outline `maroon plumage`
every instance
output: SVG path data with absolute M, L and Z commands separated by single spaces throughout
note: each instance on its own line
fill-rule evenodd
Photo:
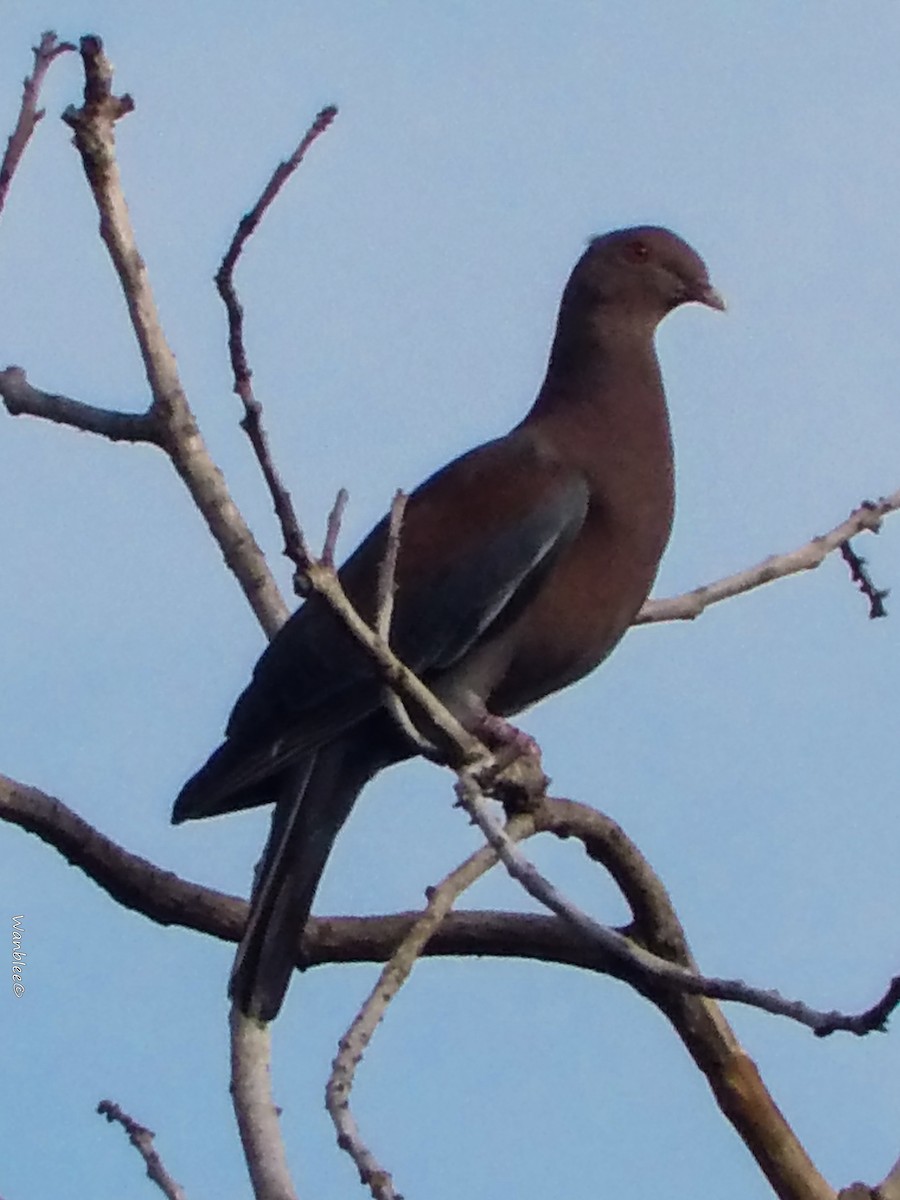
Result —
M 672 449 L 667 409 L 654 344 L 655 329 L 666 313 L 689 300 L 724 308 L 700 257 L 675 234 L 660 228 L 639 226 L 592 240 L 566 284 L 545 380 L 530 412 L 509 434 L 461 456 L 412 493 L 404 517 L 396 574 L 397 592 L 391 632 L 392 648 L 471 729 L 486 716 L 508 717 L 592 671 L 617 644 L 648 595 L 669 536 L 674 500 Z M 172 814 L 175 822 L 276 801 L 273 824 L 254 890 L 251 913 L 232 976 L 230 993 L 245 1012 L 269 1020 L 278 1012 L 296 959 L 299 939 L 332 844 L 363 785 L 379 770 L 414 753 L 381 705 L 381 683 L 370 661 L 320 598 L 312 597 L 295 613 L 267 647 L 230 718 L 224 743 L 182 790 Z M 382 520 L 341 569 L 342 583 L 362 614 L 371 618 L 388 525 Z

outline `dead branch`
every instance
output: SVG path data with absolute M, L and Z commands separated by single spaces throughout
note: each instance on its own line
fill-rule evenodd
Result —
M 754 566 L 675 597 L 647 601 L 638 615 L 634 624 L 679 620 L 693 620 L 711 605 L 805 570 L 816 569 L 832 553 L 848 543 L 849 539 L 863 532 L 879 532 L 884 517 L 900 508 L 900 489 L 876 502 L 865 502 L 852 512 L 849 517 L 826 534 L 818 536 L 791 552 L 771 556 Z
M 595 923 L 585 914 L 585 928 L 566 933 L 555 920 L 522 914 L 454 913 L 427 951 L 434 955 L 483 954 L 532 958 L 578 966 L 622 979 L 648 994 L 668 988 L 742 1003 L 795 1020 L 822 1036 L 847 1031 L 859 1036 L 880 1029 L 900 1000 L 900 986 L 895 979 L 878 1003 L 858 1014 L 816 1009 L 740 982 L 670 968 L 671 948 L 684 949 L 683 933 L 673 938 L 672 930 L 681 930 L 661 882 L 633 843 L 613 821 L 597 810 L 574 801 L 544 797 L 529 810 L 536 831 L 581 839 L 589 855 L 611 873 L 633 911 L 632 936 L 601 925 L 602 936 L 595 936 Z M 160 924 L 188 928 L 232 942 L 241 940 L 248 906 L 239 898 L 187 881 L 124 849 L 88 824 L 61 801 L 37 789 L 0 775 L 0 818 L 42 838 L 122 905 Z M 417 916 L 406 913 L 380 917 L 312 917 L 301 950 L 298 932 L 297 961 L 302 966 L 339 962 L 385 961 Z M 640 947 L 648 943 L 646 924 L 652 920 L 655 941 L 670 948 L 641 959 Z M 674 925 L 666 928 L 663 918 L 667 913 Z M 616 938 L 636 948 L 633 955 Z
M 295 566 L 295 590 L 299 596 L 306 594 L 306 570 L 311 557 L 296 516 L 290 494 L 275 466 L 262 416 L 262 406 L 256 398 L 251 384 L 252 374 L 244 342 L 243 327 L 244 311 L 234 283 L 234 270 L 248 240 L 283 187 L 302 161 L 312 145 L 328 128 L 337 115 L 337 106 L 329 105 L 320 111 L 290 157 L 277 166 L 254 206 L 240 221 L 215 277 L 217 287 L 226 309 L 228 325 L 228 346 L 234 381 L 233 390 L 240 398 L 246 412 L 240 424 L 249 439 L 269 490 L 284 539 L 284 553 Z M 342 489 L 343 497 L 332 512 L 336 522 L 333 531 L 331 520 L 323 558 L 326 564 L 333 565 L 334 545 L 346 496 Z
M 117 441 L 162 445 L 162 434 L 159 423 L 151 412 L 133 413 L 100 408 L 65 396 L 36 389 L 28 382 L 25 371 L 16 365 L 0 371 L 0 394 L 10 416 L 29 415 Z
M 326 1088 L 326 1105 L 338 1135 L 338 1145 L 350 1154 L 358 1170 L 361 1182 L 369 1188 L 374 1200 L 402 1200 L 394 1189 L 391 1175 L 377 1160 L 364 1142 L 349 1106 L 349 1101 L 357 1067 L 389 1005 L 408 978 L 415 964 L 449 913 L 458 896 L 497 862 L 496 853 L 486 846 L 478 850 L 435 887 L 428 890 L 426 907 L 397 946 L 366 1001 L 341 1040 Z M 507 828 L 508 836 L 514 840 L 530 835 L 535 829 L 531 818 L 522 814 L 513 818 Z
M 848 541 L 841 544 L 840 549 L 841 554 L 850 571 L 851 581 L 856 584 L 859 590 L 869 601 L 869 614 L 871 620 L 887 616 L 887 611 L 884 605 L 884 601 L 890 593 L 890 589 L 878 589 L 874 584 L 867 568 L 867 560 L 858 554 Z
M 760 1163 L 780 1196 L 833 1197 L 832 1191 L 810 1191 L 804 1181 L 818 1176 L 715 1003 L 707 998 L 674 989 L 632 968 L 554 917 L 513 913 L 450 913 L 422 951 L 427 955 L 468 954 L 524 957 L 567 964 L 610 975 L 631 984 L 666 1015 L 706 1078 L 721 1108 Z M 165 924 L 180 924 L 236 943 L 242 934 L 248 908 L 243 901 L 184 881 L 134 856 L 104 838 L 54 798 L 0 776 L 0 816 L 42 837 L 125 905 Z M 589 855 L 610 870 L 633 910 L 632 934 L 656 956 L 695 969 L 682 930 L 663 886 L 617 824 L 597 811 L 570 801 L 546 800 L 528 813 L 537 830 L 581 839 Z M 307 967 L 328 962 L 385 961 L 421 914 L 397 914 L 389 917 L 312 918 L 303 938 L 303 961 Z M 896 983 L 889 991 L 896 1002 Z
M 270 1067 L 271 1059 L 270 1027 L 244 1015 L 236 1007 L 232 1007 L 230 1018 L 231 1036 L 231 1088 L 232 1100 L 255 1197 L 259 1200 L 297 1200 L 286 1158 L 279 1122 L 279 1111 L 272 1100 Z
M 399 489 L 395 494 L 390 510 L 385 551 L 379 566 L 376 593 L 376 609 L 373 629 L 386 647 L 390 647 L 390 633 L 395 597 L 395 578 L 402 523 L 408 498 L 407 494 Z M 384 687 L 383 692 L 383 702 L 404 735 L 422 756 L 432 761 L 441 762 L 442 758 L 437 748 L 416 728 L 400 696 L 391 687 Z
M 899 1157 L 885 1178 L 878 1186 L 876 1190 L 877 1194 L 876 1200 L 900 1200 L 900 1159 Z
M 246 355 L 243 337 L 243 308 L 237 295 L 233 280 L 234 270 L 248 240 L 258 227 L 266 212 L 290 177 L 299 166 L 312 145 L 328 128 L 337 116 L 338 110 L 335 105 L 327 105 L 318 113 L 291 156 L 277 166 L 252 209 L 241 218 L 214 280 L 227 310 L 229 331 L 229 350 L 235 383 L 234 390 L 247 406 L 248 389 L 252 374 Z
M 138 1151 L 145 1163 L 147 1176 L 155 1183 L 169 1200 L 186 1200 L 186 1193 L 168 1173 L 153 1143 L 156 1134 L 139 1123 L 121 1109 L 119 1105 L 109 1100 L 100 1100 L 96 1112 L 105 1116 L 108 1122 L 120 1124 L 129 1136 L 129 1141 Z
M 43 32 L 38 46 L 33 47 L 34 65 L 32 73 L 24 79 L 22 100 L 15 127 L 8 139 L 6 149 L 0 167 L 0 213 L 3 210 L 13 177 L 26 148 L 38 124 L 44 117 L 46 111 L 38 108 L 39 94 L 47 73 L 54 60 L 61 55 L 77 49 L 69 42 L 58 43 L 54 31 Z
M 83 107 L 69 106 L 62 118 L 70 125 L 100 218 L 100 232 L 117 273 L 140 350 L 152 398 L 145 417 L 158 426 L 154 442 L 164 448 L 189 491 L 263 627 L 271 634 L 282 624 L 288 612 L 263 555 L 229 493 L 221 473 L 208 452 L 180 382 L 176 362 L 161 327 L 146 267 L 136 244 L 115 156 L 115 123 L 134 108 L 134 103 L 128 95 L 117 97 L 112 93 L 112 68 L 98 37 L 82 37 L 80 47 L 85 74 Z
M 326 533 L 320 558 L 322 563 L 327 567 L 334 567 L 337 541 L 339 536 L 344 513 L 349 499 L 349 494 L 345 488 L 340 488 L 327 520 Z

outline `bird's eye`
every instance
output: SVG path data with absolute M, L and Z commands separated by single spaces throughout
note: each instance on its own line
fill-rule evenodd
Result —
M 632 240 L 626 244 L 625 249 L 626 257 L 631 261 L 637 263 L 645 262 L 648 258 L 650 253 L 649 249 L 643 241 L 639 240 Z

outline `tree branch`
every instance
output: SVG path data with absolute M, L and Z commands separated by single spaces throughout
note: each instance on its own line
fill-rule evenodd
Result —
M 852 512 L 849 517 L 826 534 L 818 536 L 791 552 L 770 556 L 754 566 L 678 596 L 647 601 L 635 619 L 635 624 L 679 620 L 693 620 L 711 605 L 805 570 L 815 569 L 833 552 L 840 549 L 853 537 L 862 532 L 879 532 L 884 517 L 900 508 L 900 489 L 876 502 L 865 502 Z M 870 615 L 881 615 L 870 611 Z
M 175 359 L 162 330 L 144 261 L 138 249 L 123 192 L 115 154 L 115 123 L 134 108 L 132 97 L 112 94 L 112 69 L 98 37 L 82 37 L 80 47 L 85 73 L 84 104 L 80 109 L 70 105 L 62 118 L 71 128 L 100 218 L 100 232 L 118 276 L 141 353 L 152 399 L 145 418 L 156 425 L 155 443 L 164 448 L 189 491 L 264 629 L 271 634 L 282 624 L 288 612 L 260 550 L 229 493 L 221 473 L 208 452 L 180 382 Z M 70 408 L 67 415 L 73 425 L 75 412 Z
M 186 1193 L 168 1173 L 153 1143 L 155 1136 L 153 1132 L 136 1121 L 121 1109 L 119 1105 L 109 1100 L 100 1100 L 97 1109 L 98 1114 L 104 1115 L 109 1123 L 118 1123 L 125 1129 L 131 1143 L 138 1151 L 145 1163 L 147 1176 L 155 1183 L 169 1200 L 186 1200 Z
M 234 283 L 234 271 L 246 244 L 280 191 L 303 160 L 310 147 L 328 128 L 338 113 L 335 105 L 329 105 L 320 111 L 291 156 L 277 166 L 254 206 L 240 221 L 215 277 L 216 285 L 226 309 L 228 324 L 228 346 L 234 381 L 234 391 L 242 401 L 246 413 L 240 424 L 249 439 L 269 490 L 284 539 L 284 553 L 295 566 L 295 590 L 299 596 L 305 594 L 305 571 L 311 556 L 295 513 L 290 494 L 275 466 L 263 420 L 263 410 L 252 389 L 252 374 L 244 342 L 243 329 L 244 311 Z M 334 543 L 347 493 L 342 490 L 332 515 L 336 524 L 331 521 L 322 560 L 333 566 Z
M 233 282 L 234 270 L 247 242 L 258 227 L 267 211 L 313 144 L 328 128 L 339 112 L 335 105 L 327 105 L 318 113 L 291 156 L 278 164 L 253 207 L 240 221 L 215 277 L 215 282 L 227 311 L 229 334 L 229 351 L 234 378 L 234 390 L 244 403 L 247 410 L 247 420 L 252 421 L 259 411 L 250 388 L 252 372 L 249 366 L 243 339 L 243 322 L 244 312 Z
M 366 1001 L 340 1042 L 339 1047 L 326 1088 L 326 1105 L 338 1135 L 338 1145 L 349 1153 L 357 1168 L 362 1182 L 369 1187 L 374 1200 L 403 1200 L 394 1189 L 390 1173 L 381 1165 L 363 1141 L 348 1104 L 357 1067 L 389 1005 L 408 978 L 415 964 L 448 915 L 458 896 L 497 862 L 497 854 L 490 848 L 484 845 L 435 887 L 428 890 L 428 904 L 395 949 Z M 507 834 L 513 841 L 534 833 L 534 823 L 530 816 L 519 814 L 507 825 Z
M 0 371 L 0 396 L 11 416 L 29 415 L 117 441 L 163 445 L 163 435 L 159 424 L 153 413 L 131 413 L 100 408 L 65 396 L 36 389 L 28 382 L 25 371 L 16 365 Z
M 69 42 L 58 43 L 55 32 L 47 31 L 42 34 L 39 46 L 33 47 L 34 63 L 32 74 L 24 79 L 22 100 L 16 124 L 7 142 L 7 146 L 0 167 L 0 213 L 4 208 L 12 179 L 27 146 L 38 124 L 45 114 L 44 110 L 37 107 L 40 91 L 49 68 L 54 60 L 63 54 L 77 49 Z
M 575 966 L 619 978 L 647 997 L 665 1014 L 706 1077 L 722 1111 L 754 1154 L 778 1193 L 788 1200 L 834 1195 L 808 1183 L 820 1179 L 713 1000 L 673 989 L 670 981 L 659 982 L 552 917 L 515 913 L 467 912 L 449 914 L 421 952 L 426 955 L 488 955 L 529 958 Z M 242 934 L 248 906 L 239 899 L 182 880 L 125 851 L 86 824 L 60 802 L 34 789 L 0 776 L 0 817 L 39 835 L 126 906 L 164 924 L 181 925 L 236 943 Z M 635 916 L 631 932 L 653 954 L 695 970 L 684 934 L 661 883 L 617 824 L 597 811 L 570 801 L 552 800 L 537 805 L 528 815 L 537 830 L 581 839 L 589 856 L 606 867 L 620 886 Z M 405 913 L 384 917 L 312 918 L 303 936 L 303 962 L 307 967 L 332 962 L 385 961 L 421 915 Z M 842 1015 L 840 1029 L 883 1020 L 888 1001 L 896 1003 L 898 986 L 895 980 L 882 1002 L 860 1015 Z
M 256 1200 L 297 1200 L 287 1161 L 278 1118 L 279 1111 L 272 1101 L 271 1082 L 271 1049 L 270 1026 L 246 1016 L 234 1005 L 230 1013 L 231 1043 L 231 1095 L 246 1160 Z
M 621 857 L 608 839 L 593 847 L 597 859 L 607 865 L 633 905 L 634 927 L 644 945 L 621 932 L 596 925 L 511 852 L 509 841 L 489 832 L 492 842 L 531 890 L 572 926 L 566 935 L 596 968 L 628 981 L 667 1015 L 706 1076 L 722 1108 L 751 1149 L 779 1194 L 790 1198 L 833 1196 L 783 1119 L 709 994 L 749 1003 L 805 1021 L 822 1034 L 860 1022 L 883 1022 L 900 993 L 900 982 L 894 980 L 884 999 L 858 1018 L 819 1013 L 735 981 L 700 978 L 665 890 L 633 847 Z M 121 440 L 134 440 L 134 431 L 166 450 L 185 481 L 263 625 L 271 634 L 287 613 L 263 559 L 204 446 L 177 375 L 174 358 L 163 336 L 145 269 L 134 240 L 115 161 L 114 123 L 134 108 L 130 97 L 111 94 L 112 71 L 98 38 L 87 37 L 80 43 L 86 78 L 83 107 L 66 111 L 101 218 L 101 233 L 122 284 L 153 399 L 145 414 L 108 413 L 30 388 L 22 372 L 4 371 L 0 387 L 10 411 L 29 412 Z M 458 724 L 355 612 L 343 592 L 333 567 L 333 537 L 321 561 L 311 560 L 295 517 L 297 562 L 309 587 L 321 594 L 375 661 L 387 687 L 428 714 L 461 772 L 460 794 L 477 811 L 486 772 L 497 765 L 482 744 Z M 170 894 L 216 897 L 189 885 L 116 847 L 50 797 L 0 778 L 0 810 L 60 848 L 118 897 L 140 898 L 142 887 L 152 886 Z M 756 567 L 668 601 L 651 601 L 638 617 L 641 622 L 693 618 L 712 603 L 815 565 L 860 530 L 876 530 L 883 516 L 900 506 L 900 491 L 876 504 L 863 506 L 838 528 L 788 555 L 774 556 Z M 229 271 L 275 193 L 335 114 L 324 109 L 291 160 L 276 172 L 243 235 L 239 226 Z M 581 836 L 576 806 L 560 819 L 560 802 L 541 797 L 531 803 L 527 818 L 549 830 Z M 231 349 L 237 385 L 244 382 L 251 399 L 249 366 Z M 230 324 L 230 339 L 242 350 L 242 314 L 235 294 L 236 321 Z M 249 1048 L 244 1063 L 254 1063 L 255 1085 L 259 1081 L 260 1044 Z M 421 938 L 426 918 L 409 918 L 411 945 Z M 262 466 L 273 466 L 256 410 Z M 304 942 L 310 962 L 318 922 L 313 922 Z M 234 1032 L 233 1046 L 255 1034 L 247 1024 Z M 290 498 L 273 469 L 269 488 L 282 489 L 291 516 Z M 452 926 L 449 917 L 443 930 L 431 933 L 432 947 Z M 871 585 L 865 590 L 871 605 L 883 596 Z M 171 923 L 187 923 L 182 905 Z M 533 933 L 535 917 L 516 925 Z M 241 925 L 246 909 L 232 898 L 218 897 L 240 907 Z M 171 904 L 158 898 L 160 911 L 171 911 Z M 539 928 L 559 931 L 559 920 Z
M 885 617 L 887 612 L 883 602 L 890 593 L 890 589 L 878 589 L 874 584 L 867 568 L 867 561 L 854 550 L 849 541 L 841 544 L 840 549 L 841 555 L 849 569 L 851 581 L 856 584 L 859 590 L 869 602 L 869 613 L 870 619 Z
M 878 1200 L 900 1200 L 900 1159 L 899 1157 L 890 1171 L 883 1181 L 879 1184 L 877 1190 Z
M 591 917 L 572 921 L 572 935 L 556 927 L 559 922 L 524 914 L 456 913 L 428 951 L 437 955 L 488 954 L 568 963 L 625 980 L 646 995 L 671 988 L 742 1003 L 803 1023 L 821 1036 L 846 1031 L 860 1036 L 881 1028 L 900 1000 L 900 984 L 895 979 L 882 999 L 859 1014 L 814 1009 L 736 980 L 700 976 L 677 966 L 677 956 L 688 954 L 681 929 L 661 882 L 633 843 L 613 820 L 586 804 L 545 797 L 528 810 L 536 832 L 549 832 L 560 838 L 578 837 L 589 855 L 612 874 L 634 913 L 631 935 L 599 925 L 603 935 L 597 938 Z M 246 901 L 183 879 L 122 848 L 79 817 L 60 800 L 0 774 L 0 818 L 42 838 L 123 906 L 163 925 L 188 928 L 232 942 L 240 941 L 247 914 Z M 312 917 L 301 948 L 298 932 L 297 965 L 386 960 L 418 914 L 396 914 L 382 917 Z M 640 953 L 652 924 L 653 941 L 664 950 Z M 622 947 L 628 941 L 636 954 Z

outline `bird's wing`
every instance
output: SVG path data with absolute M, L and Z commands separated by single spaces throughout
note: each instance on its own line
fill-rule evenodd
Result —
M 588 507 L 588 484 L 580 472 L 563 466 L 538 446 L 529 434 L 518 430 L 455 461 L 427 481 L 410 497 L 401 531 L 390 642 L 397 655 L 419 674 L 434 677 L 460 660 L 477 642 L 508 625 L 529 603 L 558 555 L 580 529 Z M 266 801 L 270 795 L 236 797 L 357 723 L 380 705 L 382 685 L 371 659 L 320 597 L 313 597 L 289 619 L 266 649 L 230 718 L 226 741 L 187 786 L 176 804 L 176 819 L 181 820 Z M 386 518 L 373 530 L 340 571 L 349 598 L 368 622 L 375 618 L 378 569 L 385 552 L 388 527 Z

